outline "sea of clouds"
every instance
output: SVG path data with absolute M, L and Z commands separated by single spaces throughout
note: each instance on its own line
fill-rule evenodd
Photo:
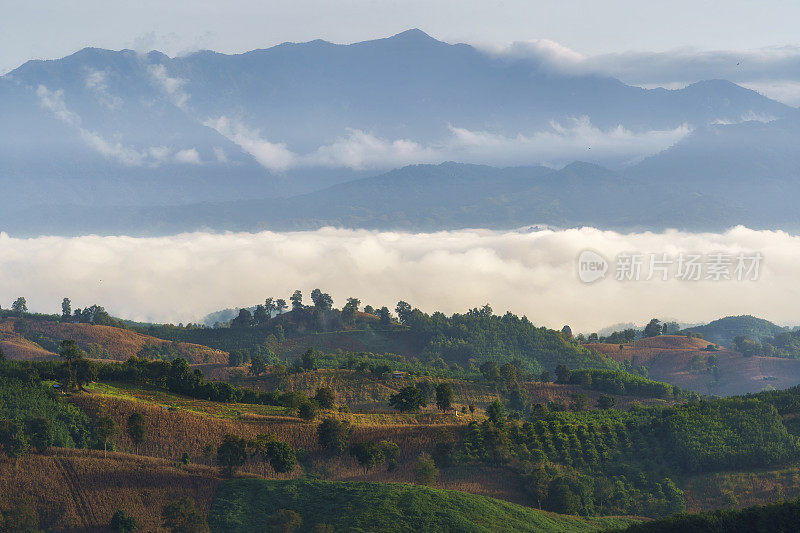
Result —
M 575 331 L 591 332 L 617 322 L 643 322 L 652 317 L 668 317 L 687 322 L 708 321 L 725 315 L 754 314 L 786 325 L 799 322 L 796 302 L 800 300 L 800 237 L 779 231 L 756 231 L 738 226 L 722 234 L 677 232 L 625 234 L 594 229 L 490 231 L 466 230 L 418 234 L 325 228 L 317 231 L 282 233 L 196 233 L 154 238 L 80 236 L 19 239 L 0 233 L 0 305 L 6 309 L 17 296 L 25 296 L 32 311 L 58 313 L 62 297 L 71 297 L 74 308 L 98 303 L 117 316 L 138 320 L 188 323 L 221 308 L 256 305 L 268 296 L 287 298 L 297 288 L 307 294 L 315 287 L 332 294 L 337 307 L 349 296 L 359 297 L 363 304 L 393 306 L 402 299 L 425 311 L 461 312 L 490 302 L 496 314 L 508 311 L 527 316 L 535 323 L 551 327 L 570 324 Z M 681 253 L 709 254 L 720 251 L 732 254 L 760 252 L 763 256 L 758 281 L 697 281 L 663 280 L 616 281 L 613 261 L 620 253 L 665 254 L 674 257 Z M 588 285 L 578 279 L 577 256 L 588 248 L 607 258 L 612 265 L 605 278 Z

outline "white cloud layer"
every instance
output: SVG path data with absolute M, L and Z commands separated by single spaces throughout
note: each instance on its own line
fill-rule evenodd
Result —
M 659 130 L 635 133 L 621 126 L 603 131 L 593 125 L 588 117 L 575 118 L 568 125 L 552 122 L 548 130 L 511 136 L 450 126 L 450 136 L 442 141 L 426 145 L 409 139 L 384 139 L 358 129 L 350 129 L 342 136 L 308 154 L 299 154 L 290 150 L 286 144 L 272 142 L 262 137 L 260 130 L 248 128 L 240 121 L 222 117 L 205 120 L 204 125 L 214 129 L 249 153 L 263 166 L 271 170 L 282 171 L 296 167 L 343 167 L 357 170 L 392 168 L 411 164 L 436 163 L 447 161 L 505 166 L 539 164 L 558 166 L 577 160 L 609 164 L 627 164 L 659 152 L 673 145 L 692 131 L 686 124 L 671 130 Z
M 61 299 L 68 295 L 77 307 L 99 303 L 118 316 L 141 320 L 189 322 L 221 308 L 253 305 L 268 296 L 287 298 L 295 288 L 307 293 L 316 286 L 331 293 L 337 306 L 350 296 L 357 296 L 366 304 L 391 306 L 401 298 L 426 311 L 460 312 L 489 302 L 498 314 L 507 311 L 526 315 L 535 323 L 557 328 L 569 323 L 575 330 L 591 331 L 619 322 L 642 322 L 654 316 L 671 317 L 687 322 L 704 322 L 724 315 L 753 314 L 781 323 L 798 323 L 796 302 L 800 299 L 800 280 L 795 273 L 800 262 L 800 237 L 777 231 L 757 231 L 738 227 L 721 234 L 676 232 L 623 234 L 595 229 L 496 232 L 481 229 L 420 234 L 325 228 L 314 232 L 238 234 L 188 234 L 159 238 L 81 236 L 74 238 L 46 237 L 19 240 L 0 233 L 0 300 L 5 308 L 18 296 L 26 296 L 33 311 L 58 312 Z M 592 249 L 611 260 L 620 252 L 667 253 L 674 257 L 681 252 L 760 252 L 764 255 L 759 281 L 659 281 L 621 282 L 608 278 L 587 286 L 578 280 L 576 260 L 581 250 Z

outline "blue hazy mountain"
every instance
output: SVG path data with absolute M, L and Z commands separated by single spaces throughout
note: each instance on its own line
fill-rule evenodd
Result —
M 232 231 L 287 230 L 312 230 L 327 226 L 424 231 L 481 227 L 499 229 L 538 225 L 568 227 L 588 225 L 621 230 L 638 230 L 667 228 L 719 230 L 737 223 L 751 213 L 744 209 L 697 190 L 655 187 L 599 165 L 577 162 L 558 170 L 542 167 L 517 167 L 501 168 L 448 162 L 437 165 L 413 165 L 372 177 L 355 180 L 310 193 L 287 198 L 275 198 L 154 207 L 94 207 L 90 218 L 74 217 L 75 206 L 35 207 L 14 217 L 0 218 L 1 226 L 14 235 L 103 233 L 110 234 L 160 235 L 199 230 Z
M 56 61 L 30 61 L 0 79 L 0 189 L 0 218 L 18 217 L 17 224 L 41 213 L 41 205 L 67 205 L 97 208 L 175 206 L 297 196 L 291 202 L 309 202 L 314 190 L 338 195 L 334 185 L 381 174 L 404 163 L 377 155 L 368 165 L 348 164 L 349 150 L 335 143 L 355 130 L 377 138 L 433 146 L 445 146 L 456 128 L 508 137 L 533 134 L 584 116 L 600 129 L 622 127 L 633 133 L 695 127 L 695 141 L 712 122 L 731 122 L 730 130 L 758 136 L 759 124 L 736 124 L 749 117 L 784 118 L 795 110 L 726 81 L 705 81 L 680 90 L 644 89 L 626 85 L 616 79 L 594 75 L 565 75 L 535 61 L 492 56 L 465 44 L 450 45 L 436 40 L 416 29 L 388 38 L 343 46 L 326 42 L 290 43 L 233 56 L 205 51 L 174 59 L 159 53 L 86 49 Z M 458 194 L 441 200 L 459 224 L 476 225 L 490 215 L 470 219 L 460 202 L 475 206 L 476 213 L 491 207 Z M 435 203 L 437 182 L 431 178 L 420 185 L 419 197 Z M 550 185 L 529 196 L 546 213 Z M 671 166 L 681 169 L 679 162 L 649 163 L 669 178 Z M 390 191 L 381 186 L 384 195 L 410 195 L 399 186 Z M 369 206 L 375 203 L 366 193 L 357 201 Z M 212 215 L 184 210 L 191 219 Z M 348 220 L 358 220 L 356 212 L 347 212 Z M 328 212 L 327 218 L 342 218 L 340 213 Z M 570 218 L 554 215 L 553 224 Z M 584 184 L 568 182 L 577 192 Z M 470 175 L 440 179 L 475 179 Z M 523 213 L 525 206 L 506 208 Z M 259 224 L 270 225 L 270 214 Z M 531 180 L 540 170 L 528 170 Z M 572 159 L 586 159 L 589 151 Z M 498 179 L 484 174 L 479 180 Z

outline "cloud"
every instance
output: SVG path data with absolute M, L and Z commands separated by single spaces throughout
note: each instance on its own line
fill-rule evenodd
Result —
M 0 300 L 5 308 L 18 296 L 26 296 L 32 310 L 57 313 L 61 299 L 68 295 L 77 307 L 99 303 L 118 316 L 140 320 L 189 322 L 221 308 L 253 305 L 268 296 L 287 298 L 295 288 L 307 292 L 318 287 L 331 293 L 337 306 L 350 296 L 358 296 L 365 304 L 390 306 L 402 299 L 426 311 L 460 312 L 489 302 L 498 314 L 507 311 L 526 315 L 535 323 L 557 328 L 569 323 L 576 331 L 595 331 L 612 323 L 645 321 L 652 317 L 672 317 L 687 322 L 702 322 L 726 315 L 753 314 L 781 323 L 796 323 L 800 284 L 796 272 L 800 259 L 800 237 L 777 231 L 757 231 L 739 227 L 720 234 L 676 232 L 624 234 L 590 228 L 564 230 L 512 231 L 465 230 L 420 234 L 327 228 L 312 232 L 211 234 L 197 233 L 155 238 L 81 236 L 73 238 L 47 237 L 16 239 L 0 233 Z M 615 281 L 613 266 L 606 278 L 588 285 L 578 280 L 576 259 L 587 248 L 612 261 L 621 252 L 666 253 L 675 258 L 679 253 L 760 252 L 764 256 L 758 281 Z
M 434 147 L 426 147 L 414 141 L 405 139 L 395 140 L 386 140 L 357 129 L 349 129 L 346 135 L 339 138 L 332 143 L 319 148 L 313 153 L 301 159 L 300 164 L 311 166 L 344 167 L 360 170 L 366 168 L 381 168 L 401 166 L 413 163 L 421 163 L 440 162 L 449 157 L 440 150 Z
M 513 60 L 529 60 L 548 69 L 565 74 L 592 74 L 616 77 L 626 83 L 647 87 L 679 88 L 698 81 L 713 79 L 726 79 L 760 92 L 767 96 L 791 105 L 800 105 L 800 92 L 796 89 L 800 81 L 800 46 L 777 46 L 746 50 L 703 50 L 687 47 L 660 52 L 623 52 L 595 55 L 585 55 L 550 40 L 533 40 L 500 45 L 484 45 L 480 47 L 488 54 Z
M 676 143 L 692 131 L 686 124 L 671 130 L 657 130 L 635 133 L 621 126 L 604 131 L 592 125 L 589 117 L 581 117 L 566 125 L 553 122 L 550 130 L 536 132 L 531 135 L 518 134 L 512 138 L 496 134 L 451 127 L 453 136 L 446 151 L 450 154 L 448 158 L 468 162 L 510 165 L 539 163 L 556 166 L 565 164 L 576 159 L 608 164 L 629 164 L 664 150 Z
M 186 79 L 170 77 L 168 74 L 165 66 L 161 64 L 148 65 L 148 71 L 156 83 L 170 98 L 175 105 L 180 108 L 184 108 L 190 98 L 189 94 L 184 91 L 183 87 L 186 83 Z
M 52 91 L 43 85 L 39 85 L 36 92 L 41 106 L 63 122 L 76 129 L 82 141 L 91 148 L 106 158 L 113 159 L 126 166 L 156 166 L 163 163 L 170 162 L 189 164 L 201 164 L 199 153 L 193 148 L 180 150 L 174 154 L 172 149 L 164 146 L 148 147 L 141 150 L 118 141 L 110 141 L 96 132 L 83 127 L 80 116 L 67 107 L 64 97 L 64 92 L 60 89 Z
M 216 118 L 209 118 L 202 124 L 213 129 L 239 146 L 246 152 L 252 155 L 261 166 L 276 171 L 285 171 L 296 163 L 296 154 L 290 151 L 285 143 L 272 143 L 261 136 L 260 130 L 247 128 L 241 121 L 230 119 L 224 116 Z
M 90 69 L 86 77 L 85 84 L 86 88 L 92 90 L 96 95 L 100 103 L 110 110 L 117 110 L 122 106 L 123 102 L 121 98 L 110 94 L 107 81 L 108 76 L 107 72 Z
M 196 165 L 202 163 L 200 156 L 197 150 L 193 148 L 187 149 L 178 151 L 175 155 L 175 160 L 180 163 L 194 164 Z
M 240 122 L 231 120 L 223 116 L 204 123 L 232 141 L 254 157 L 265 168 L 278 171 L 299 167 L 342 167 L 357 170 L 390 168 L 413 164 L 453 161 L 481 164 L 510 165 L 544 164 L 554 166 L 564 165 L 577 159 L 611 165 L 628 164 L 668 148 L 690 133 L 691 129 L 686 124 L 672 130 L 658 130 L 635 133 L 621 126 L 605 130 L 594 127 L 588 117 L 575 118 L 566 125 L 552 122 L 549 129 L 511 137 L 484 131 L 477 131 L 450 126 L 450 136 L 439 142 L 426 144 L 407 139 L 385 139 L 358 129 L 348 129 L 344 135 L 306 155 L 293 152 L 283 143 L 273 143 L 263 138 L 259 130 L 249 129 Z

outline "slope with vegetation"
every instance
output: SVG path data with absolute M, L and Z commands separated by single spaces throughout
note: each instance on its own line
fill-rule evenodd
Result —
M 488 498 L 463 493 L 402 484 L 346 483 L 307 480 L 269 481 L 254 479 L 238 479 L 224 483 L 217 494 L 210 513 L 211 531 L 240 532 L 275 529 L 294 524 L 298 531 L 383 531 L 387 532 L 414 531 L 508 532 L 537 531 L 570 532 L 595 531 L 626 525 L 636 521 L 624 518 L 585 518 L 556 515 Z
M 623 344 L 593 343 L 584 345 L 621 363 L 633 371 L 643 372 L 651 378 L 702 394 L 725 396 L 752 393 L 767 389 L 780 389 L 790 387 L 800 382 L 800 360 L 784 357 L 750 356 L 735 349 L 722 348 L 702 338 L 679 335 L 663 335 L 641 339 Z M 795 336 L 795 333 L 781 333 L 778 338 Z
M 685 331 L 698 334 L 704 339 L 712 343 L 727 347 L 732 347 L 736 337 L 741 336 L 757 342 L 784 332 L 786 328 L 781 327 L 767 320 L 748 315 L 723 317 L 704 325 L 689 328 Z
M 61 341 L 69 339 L 75 341 L 91 358 L 123 361 L 131 357 L 140 356 L 169 359 L 181 357 L 195 363 L 213 363 L 226 361 L 228 354 L 216 349 L 189 343 L 167 341 L 124 328 L 120 322 L 114 326 L 74 322 L 50 315 L 25 315 L 20 317 L 8 316 L 0 319 L 0 345 L 11 359 L 45 359 L 57 357 Z

